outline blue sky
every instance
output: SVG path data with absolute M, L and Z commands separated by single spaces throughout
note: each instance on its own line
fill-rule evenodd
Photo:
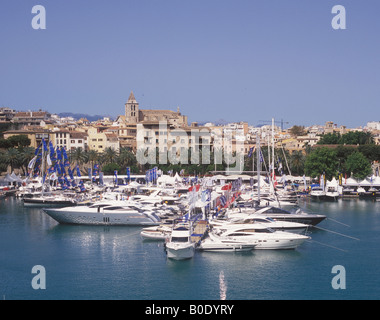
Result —
M 124 105 L 132 89 L 142 109 L 179 109 L 192 121 L 246 121 L 254 125 L 273 118 L 290 123 L 286 126 L 322 124 L 329 121 L 350 127 L 363 126 L 369 121 L 380 121 L 380 2 L 376 0 L 246 0 L 124 0 L 93 1 L 73 0 L 3 0 L 0 10 L 0 106 L 9 106 L 18 110 L 43 109 L 54 113 L 65 112 L 117 115 L 124 113 Z M 331 27 L 332 7 L 338 4 L 346 7 L 347 30 L 335 30 Z M 31 26 L 33 5 L 45 5 L 47 30 L 34 30 Z

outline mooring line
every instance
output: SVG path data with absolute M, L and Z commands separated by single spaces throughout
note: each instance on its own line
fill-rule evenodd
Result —
M 333 233 L 339 235 L 349 238 L 359 241 L 360 241 L 360 239 L 355 237 L 350 236 L 340 233 L 326 229 L 316 226 L 313 227 L 324 231 L 325 231 Z
M 309 242 L 314 242 L 319 244 L 325 246 L 338 250 L 344 252 L 348 252 L 347 250 L 341 249 L 337 247 L 325 244 L 315 240 L 305 240 Z
M 343 225 L 347 227 L 351 227 L 352 226 L 343 223 L 337 220 L 333 219 L 329 217 L 327 219 L 337 223 Z

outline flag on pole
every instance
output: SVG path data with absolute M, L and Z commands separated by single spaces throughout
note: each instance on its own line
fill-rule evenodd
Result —
M 32 158 L 28 165 L 28 168 L 31 169 L 34 167 L 37 157 L 38 156 L 36 156 Z
M 79 166 L 78 164 L 76 168 L 77 176 L 80 177 L 81 177 L 80 168 L 79 170 Z
M 248 154 L 248 158 L 251 158 L 254 151 L 255 151 L 255 147 L 251 147 Z
M 43 152 L 47 152 L 48 150 L 46 143 L 44 139 L 42 139 L 43 151 Z

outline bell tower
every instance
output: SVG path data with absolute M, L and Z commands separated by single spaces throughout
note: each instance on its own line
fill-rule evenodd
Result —
M 131 93 L 126 104 L 125 105 L 125 110 L 126 122 L 129 123 L 138 123 L 139 121 L 139 105 L 137 102 L 133 93 L 133 91 L 131 91 Z

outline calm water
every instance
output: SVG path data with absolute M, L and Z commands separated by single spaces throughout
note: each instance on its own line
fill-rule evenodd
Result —
M 360 241 L 322 230 L 313 230 L 311 242 L 306 242 L 296 250 L 286 251 L 257 251 L 237 254 L 197 253 L 191 261 L 168 261 L 162 243 L 142 241 L 139 234 L 140 228 L 132 227 L 100 227 L 59 225 L 40 210 L 24 208 L 21 201 L 14 198 L 8 198 L 0 201 L 0 294 L 2 299 L 100 299 L 217 300 L 224 296 L 231 300 L 264 299 L 380 299 L 380 202 L 346 200 L 333 203 L 304 202 L 302 206 L 313 212 L 325 214 L 330 218 L 317 226 L 358 238 Z M 34 265 L 43 265 L 46 271 L 46 290 L 34 290 L 30 284 L 34 276 L 31 272 Z M 343 265 L 346 271 L 346 290 L 334 290 L 330 284 L 335 274 L 331 273 L 333 265 Z M 338 224 L 335 220 L 347 225 Z

